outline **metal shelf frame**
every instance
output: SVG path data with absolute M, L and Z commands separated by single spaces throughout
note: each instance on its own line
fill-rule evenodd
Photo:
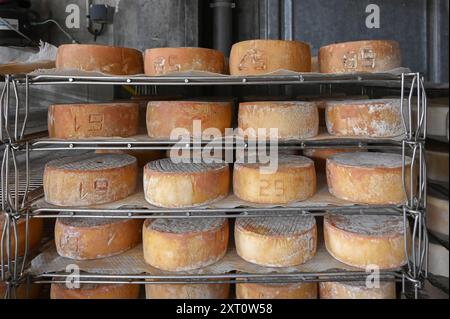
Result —
M 426 124 L 426 97 L 423 77 L 418 73 L 405 73 L 400 75 L 374 74 L 319 75 L 315 74 L 293 75 L 272 75 L 243 77 L 227 76 L 120 77 L 114 76 L 80 76 L 44 75 L 5 76 L 3 88 L 0 92 L 0 139 L 3 150 L 1 173 L 1 197 L 5 220 L 1 238 L 1 255 L 8 258 L 1 258 L 1 279 L 13 286 L 21 282 L 28 276 L 27 267 L 28 246 L 22 259 L 17 257 L 18 245 L 12 245 L 13 236 L 17 240 L 17 221 L 21 218 L 26 219 L 27 230 L 26 247 L 28 243 L 28 223 L 31 218 L 57 218 L 59 212 L 70 212 L 65 218 L 79 217 L 92 218 L 196 218 L 195 212 L 202 212 L 206 217 L 249 218 L 261 216 L 258 212 L 263 210 L 274 216 L 292 216 L 294 211 L 315 216 L 323 215 L 325 210 L 339 213 L 364 214 L 372 210 L 382 210 L 383 214 L 392 213 L 402 215 L 405 225 L 412 224 L 412 246 L 409 252 L 406 242 L 407 234 L 405 230 L 405 249 L 409 262 L 400 272 L 381 272 L 386 276 L 402 282 L 403 291 L 407 281 L 412 283 L 416 297 L 427 275 L 428 261 L 428 240 L 426 228 L 426 175 L 425 152 Z M 358 84 L 364 86 L 400 89 L 402 114 L 409 114 L 403 120 L 406 136 L 402 141 L 379 141 L 353 140 L 338 146 L 332 141 L 300 141 L 280 143 L 280 148 L 291 149 L 345 147 L 380 149 L 391 147 L 402 151 L 404 190 L 408 189 L 405 181 L 414 179 L 414 171 L 418 171 L 418 187 L 410 186 L 411 191 L 407 193 L 407 201 L 402 205 L 340 207 L 264 208 L 239 207 L 231 209 L 145 209 L 128 207 L 108 210 L 84 208 L 33 208 L 33 201 L 39 197 L 33 193 L 42 184 L 34 182 L 31 176 L 30 153 L 36 151 L 117 149 L 130 150 L 167 150 L 174 145 L 174 141 L 139 141 L 111 140 L 75 141 L 56 141 L 48 139 L 36 139 L 44 134 L 25 135 L 30 107 L 29 90 L 32 85 L 95 85 L 169 86 L 226 85 L 242 86 L 249 85 L 329 85 L 342 84 Z M 224 282 L 288 282 L 311 281 L 350 281 L 363 279 L 367 273 L 327 272 L 318 274 L 308 273 L 280 274 L 243 274 L 167 276 L 102 275 L 92 274 L 81 275 L 80 280 L 86 283 L 101 283 L 113 281 L 117 283 L 143 284 L 200 282 L 209 283 L 213 280 Z M 32 275 L 32 280 L 37 283 L 48 283 L 69 276 L 63 273 Z M 25 153 L 25 173 L 20 171 L 16 155 L 20 152 Z M 236 149 L 237 142 L 217 141 L 231 149 Z M 407 155 L 412 158 L 412 167 L 409 177 L 406 169 Z M 190 142 L 185 145 L 186 149 L 200 149 L 204 146 Z M 25 101 L 19 101 L 18 88 L 25 88 Z M 413 106 L 417 117 L 413 119 Z M 22 105 L 24 114 L 19 116 Z M 417 104 L 412 106 L 414 96 Z M 10 257 L 13 250 L 16 257 Z

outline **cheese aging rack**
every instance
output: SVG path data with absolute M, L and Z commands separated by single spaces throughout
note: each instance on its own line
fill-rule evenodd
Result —
M 405 240 L 407 235 L 406 228 L 410 223 L 412 236 L 411 251 L 405 246 L 408 262 L 400 269 L 380 271 L 380 279 L 401 281 L 402 293 L 410 292 L 417 298 L 427 276 L 428 260 L 428 240 L 426 226 L 426 165 L 425 160 L 426 116 L 427 102 L 422 74 L 406 72 L 399 74 L 351 74 L 333 75 L 319 74 L 240 76 L 171 76 L 154 77 L 140 76 L 73 76 L 48 74 L 4 76 L 0 99 L 0 149 L 2 153 L 1 180 L 1 203 L 5 221 L 1 234 L 1 279 L 8 285 L 7 297 L 13 297 L 15 288 L 25 282 L 39 284 L 64 281 L 70 276 L 70 272 L 54 271 L 39 273 L 30 272 L 32 261 L 39 252 L 32 254 L 28 248 L 28 222 L 34 218 L 56 218 L 60 212 L 65 212 L 64 218 L 197 218 L 196 212 L 202 212 L 201 217 L 252 218 L 264 215 L 286 217 L 301 214 L 324 215 L 326 210 L 341 214 L 392 214 L 403 216 Z M 400 139 L 348 139 L 338 142 L 332 138 L 302 140 L 279 142 L 279 149 L 334 148 L 360 148 L 377 150 L 391 148 L 402 153 L 402 174 L 405 193 L 407 188 L 406 156 L 412 157 L 412 166 L 417 166 L 419 184 L 417 188 L 411 187 L 406 202 L 401 205 L 312 205 L 297 207 L 208 207 L 177 209 L 126 206 L 113 208 L 93 207 L 57 207 L 43 202 L 42 178 L 43 170 L 42 160 L 37 160 L 37 154 L 44 154 L 50 160 L 53 151 L 83 151 L 103 149 L 108 150 L 167 150 L 180 141 L 162 140 L 152 140 L 148 138 L 130 138 L 67 140 L 48 139 L 45 132 L 27 134 L 27 125 L 30 115 L 30 87 L 45 85 L 59 86 L 64 85 L 156 86 L 247 86 L 304 85 L 304 84 L 320 86 L 330 90 L 337 85 L 357 85 L 363 88 L 384 88 L 397 91 L 402 104 L 403 123 L 406 134 Z M 243 282 L 274 283 L 336 281 L 364 281 L 368 273 L 361 270 L 330 269 L 316 272 L 273 272 L 251 273 L 231 271 L 225 273 L 197 274 L 111 274 L 82 272 L 80 276 L 80 283 L 116 283 L 139 284 L 180 283 L 230 283 Z M 26 236 L 24 257 L 18 257 L 17 224 L 20 219 L 25 219 Z M 240 145 L 246 150 L 255 147 L 232 137 L 213 141 L 224 148 L 234 150 Z M 202 149 L 206 144 L 183 140 L 185 148 L 189 150 Z M 413 181 L 413 169 L 411 169 L 411 181 Z M 18 92 L 24 92 L 24 99 Z

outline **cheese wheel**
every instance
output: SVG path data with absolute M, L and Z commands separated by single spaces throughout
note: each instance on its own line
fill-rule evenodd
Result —
M 57 52 L 56 63 L 56 69 L 73 69 L 85 71 L 95 71 L 115 75 L 131 75 L 143 73 L 143 62 L 142 53 L 135 49 L 97 45 L 75 44 L 60 45 Z
M 168 138 L 177 139 L 181 136 L 192 136 L 209 138 L 208 134 L 214 134 L 219 137 L 225 135 L 225 128 L 231 128 L 232 112 L 232 103 L 228 102 L 179 101 L 153 101 L 148 103 L 147 112 L 147 125 L 148 135 L 153 138 L 168 139 Z
M 225 74 L 225 61 L 223 53 L 217 50 L 203 48 L 187 47 L 168 48 L 157 48 L 147 49 L 144 56 L 145 74 L 152 76 L 158 76 L 168 74 L 175 72 L 192 71 L 203 71 L 222 74 Z
M 161 207 L 174 207 L 176 208 L 197 206 L 207 204 L 221 199 L 228 195 L 229 189 L 229 169 L 228 164 L 224 163 L 207 164 L 205 163 L 174 163 L 168 158 L 149 162 L 144 169 L 144 185 L 145 199 L 153 205 Z
M 154 267 L 159 269 L 171 271 L 186 271 L 205 267 L 219 261 L 225 254 L 227 250 L 229 231 L 228 220 L 224 218 L 179 218 L 177 219 L 148 219 L 144 222 L 143 231 L 143 249 L 145 262 Z
M 41 242 L 43 235 L 43 220 L 40 218 L 29 218 L 28 223 L 28 253 L 29 253 L 37 248 Z M 17 230 L 18 257 L 24 256 L 27 237 L 27 223 L 25 218 L 21 218 L 17 220 L 16 228 Z M 11 221 L 10 223 L 10 250 L 11 258 L 14 258 L 15 254 L 16 244 L 14 229 Z M 4 213 L 0 211 L 0 237 L 3 231 L 5 222 L 6 222 Z M 5 232 L 4 243 L 4 255 L 7 259 L 7 238 Z
M 57 251 L 60 256 L 77 260 L 87 260 L 107 257 L 119 254 L 137 245 L 141 240 L 142 220 L 136 219 L 96 218 L 61 217 L 56 219 L 55 228 L 55 243 Z
M 440 237 L 447 236 L 447 240 L 448 242 L 449 230 L 449 200 L 440 198 L 428 194 L 427 199 L 427 212 L 426 210 L 427 218 L 427 228 L 432 232 Z
M 310 47 L 308 44 L 298 41 L 274 40 L 249 40 L 236 43 L 232 46 L 230 54 L 230 75 L 253 75 L 270 73 L 279 70 L 286 70 L 298 72 L 311 72 L 311 56 Z
M 91 205 L 111 202 L 122 199 L 130 195 L 135 192 L 137 181 L 137 162 L 135 158 L 131 156 L 123 154 L 87 154 L 83 155 L 62 158 L 51 161 L 46 164 L 44 172 L 44 186 L 45 200 L 49 203 L 56 205 L 64 206 Z
M 51 283 L 50 298 L 53 299 L 139 299 L 139 294 L 140 286 L 132 284 L 81 284 L 79 288 L 68 289 L 65 284 Z
M 146 299 L 228 299 L 229 296 L 230 284 L 148 284 L 145 285 Z
M 315 254 L 317 246 L 317 230 L 315 218 L 311 216 L 296 216 L 294 217 L 273 217 L 251 218 L 237 218 L 235 225 L 235 242 L 238 255 L 245 260 L 249 262 L 264 266 L 273 267 L 287 267 L 301 264 L 311 259 Z
M 401 67 L 401 56 L 399 43 L 395 41 L 375 40 L 369 40 L 365 41 L 359 41 L 331 44 L 320 48 L 319 53 L 320 72 L 325 73 L 343 73 L 366 72 L 379 72 L 391 70 L 395 68 Z
M 236 295 L 237 299 L 317 299 L 318 294 L 317 283 L 304 283 L 276 284 L 243 283 L 238 283 L 236 286 Z
M 403 188 L 402 167 L 402 157 L 398 154 L 360 152 L 356 153 L 341 153 L 327 158 L 326 166 L 328 187 L 331 194 L 339 198 L 359 203 L 372 204 L 400 204 L 406 201 L 406 195 Z M 407 157 L 405 167 L 407 192 L 410 188 L 411 159 Z
M 325 149 L 319 148 L 317 149 L 313 148 L 303 149 L 303 155 L 312 159 L 314 162 L 317 172 L 321 171 L 325 171 L 326 165 L 326 159 L 330 156 L 337 154 L 344 153 L 348 153 L 366 151 L 365 149 L 353 148 L 339 148 Z
M 233 184 L 234 194 L 241 199 L 246 201 L 267 204 L 285 204 L 291 202 L 304 200 L 314 195 L 316 191 L 316 175 L 313 161 L 305 157 L 299 156 L 282 155 L 278 157 L 278 163 L 260 164 L 258 163 L 235 163 L 234 167 Z M 278 167 L 271 167 L 276 165 Z
M 409 226 L 404 224 L 402 216 L 384 215 L 359 215 L 327 214 L 324 218 L 324 235 L 326 248 L 331 255 L 336 259 L 346 264 L 360 268 L 364 268 L 374 266 L 384 269 L 398 268 L 407 262 L 407 257 L 405 253 L 405 226 L 407 231 L 407 244 L 409 247 L 410 241 L 410 237 Z
M 448 147 L 446 151 L 438 151 L 426 149 L 426 153 L 427 173 L 427 177 L 429 180 L 441 182 L 449 182 L 449 158 Z
M 319 116 L 316 104 L 311 102 L 279 102 L 268 101 L 264 102 L 252 102 L 240 103 L 238 119 L 239 134 L 245 137 L 256 138 L 268 138 L 271 136 L 270 129 L 278 129 L 277 135 L 279 139 L 303 139 L 313 137 L 318 134 L 319 124 Z
M 103 104 L 68 104 L 50 105 L 48 112 L 48 125 L 49 137 L 61 139 L 75 139 L 93 137 L 129 137 L 138 133 L 139 119 L 139 105 L 136 103 L 107 103 Z
M 379 287 L 367 287 L 365 282 L 321 282 L 319 285 L 320 299 L 396 299 L 396 291 L 395 282 L 385 281 L 379 281 Z
M 328 132 L 333 135 L 342 136 L 352 136 L 380 138 L 383 137 L 393 137 L 401 135 L 405 133 L 405 131 L 402 120 L 401 99 L 381 99 L 377 100 L 356 100 L 326 101 L 326 124 Z

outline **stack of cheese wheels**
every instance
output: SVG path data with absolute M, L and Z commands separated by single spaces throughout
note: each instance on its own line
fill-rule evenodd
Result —
M 395 41 L 375 40 L 370 40 L 366 41 L 360 41 L 340 43 L 328 45 L 320 48 L 319 53 L 320 72 L 325 73 L 343 73 L 366 72 L 379 72 L 391 70 L 395 68 L 401 67 L 401 56 L 399 43 Z
M 141 240 L 142 221 L 138 219 L 98 218 L 87 218 L 67 217 L 65 213 L 61 213 L 55 224 L 55 243 L 58 254 L 64 257 L 79 260 L 86 260 L 107 257 L 119 254 L 137 245 Z
M 157 48 L 147 49 L 144 56 L 145 74 L 152 76 L 158 76 L 168 74 L 175 72 L 192 71 L 203 71 L 215 73 L 224 74 L 226 70 L 225 65 L 225 61 L 223 53 L 217 50 L 203 48 L 187 47 L 180 47 L 176 48 Z
M 17 234 L 18 257 L 22 257 L 25 253 L 26 239 L 28 238 L 28 252 L 32 251 L 37 248 L 41 241 L 43 236 L 43 220 L 39 218 L 30 218 L 28 221 L 28 226 L 25 218 L 21 218 L 16 221 L 16 227 L 14 227 L 10 219 L 9 225 L 10 241 L 10 250 L 11 258 L 14 258 L 15 254 L 16 244 L 16 236 Z M 6 217 L 4 213 L 0 211 L 0 235 L 2 235 L 2 232 L 5 228 L 4 241 L 4 256 L 6 257 L 8 252 L 6 242 L 6 232 L 5 223 L 7 223 Z M 14 232 L 14 228 L 16 228 L 16 232 Z M 28 236 L 27 235 L 28 230 Z
M 236 295 L 237 299 L 316 299 L 318 294 L 317 283 L 303 283 L 281 284 L 267 284 L 245 283 L 236 284 Z
M 56 68 L 61 69 L 73 69 L 85 71 L 95 71 L 115 75 L 131 75 L 143 73 L 143 60 L 142 53 L 137 50 L 128 48 L 114 47 L 99 45 L 75 44 L 62 45 L 58 48 L 56 60 Z
M 407 262 L 407 257 L 405 251 L 405 247 L 410 247 L 410 234 L 409 227 L 404 225 L 403 216 L 383 215 L 359 215 L 327 214 L 324 218 L 324 232 L 325 244 L 328 251 L 333 257 L 342 262 L 349 265 L 361 268 L 376 266 L 380 269 L 390 269 L 399 267 L 403 265 Z
M 209 134 L 217 137 L 222 137 L 225 133 L 225 129 L 231 127 L 232 113 L 232 103 L 228 102 L 181 101 L 153 101 L 148 103 L 147 112 L 147 125 L 148 135 L 153 138 L 167 138 L 177 139 L 188 136 L 201 137 L 209 138 Z
M 75 139 L 93 137 L 129 137 L 138 133 L 139 117 L 139 105 L 136 103 L 108 103 L 104 104 L 66 104 L 50 105 L 48 112 L 48 129 L 50 138 L 69 139 Z
M 434 234 L 440 238 L 448 241 L 449 235 L 449 202 L 448 197 L 435 195 L 431 193 L 427 197 L 427 228 Z
M 241 199 L 246 201 L 267 204 L 284 204 L 296 201 L 301 201 L 313 196 L 316 191 L 316 176 L 314 162 L 306 157 L 289 155 L 281 155 L 275 160 L 271 156 L 269 164 L 251 163 L 235 163 L 234 167 L 233 184 L 234 194 Z
M 52 283 L 50 293 L 50 298 L 53 299 L 139 299 L 139 294 L 140 286 L 131 284 L 81 284 L 79 288 L 68 288 L 66 284 Z
M 398 136 L 405 133 L 402 117 L 401 104 L 401 99 L 375 99 L 373 100 L 354 100 L 326 101 L 326 124 L 328 132 L 333 135 L 344 136 L 371 137 L 371 138 L 392 137 Z
M 360 152 L 365 150 L 353 148 L 346 148 L 324 149 L 318 149 L 311 148 L 303 150 L 303 155 L 310 158 L 314 161 L 316 169 L 317 172 L 321 171 L 325 171 L 326 165 L 326 159 L 331 156 L 336 154 L 345 153 Z
M 230 174 L 228 164 L 224 163 L 215 163 L 211 164 L 201 163 L 174 163 L 170 158 L 149 162 L 144 169 L 144 186 L 145 198 L 150 204 L 161 207 L 172 207 L 176 208 L 197 206 L 207 204 L 220 199 L 228 195 Z
M 308 44 L 298 41 L 272 40 L 250 40 L 236 43 L 232 47 L 230 57 L 230 75 L 253 75 L 269 73 L 279 70 L 286 70 L 298 72 L 311 72 L 311 56 L 310 47 Z
M 229 299 L 230 284 L 148 284 L 145 285 L 146 297 L 148 299 Z
M 400 204 L 406 201 L 406 194 L 403 188 L 402 167 L 402 156 L 398 154 L 361 152 L 355 153 L 342 153 L 328 157 L 326 166 L 328 186 L 330 193 L 339 198 L 359 203 L 372 204 Z M 411 176 L 411 158 L 405 157 L 406 189 L 409 193 Z
M 273 134 L 273 138 L 286 139 L 303 139 L 313 137 L 318 134 L 319 122 L 319 116 L 316 103 L 308 102 L 281 102 L 265 101 L 263 102 L 252 102 L 240 103 L 238 119 L 239 134 L 251 138 L 268 138 L 272 137 L 271 129 L 278 129 Z
M 158 219 L 154 220 L 148 219 L 144 222 L 143 231 L 143 251 L 145 262 L 156 268 L 169 271 L 186 271 L 205 267 L 219 261 L 225 254 L 227 249 L 229 234 L 228 220 L 224 218 L 198 218 Z
M 396 291 L 395 282 L 387 281 L 380 281 L 378 287 L 369 287 L 363 282 L 321 282 L 319 285 L 320 299 L 396 299 Z
M 296 216 L 294 217 L 273 217 L 251 218 L 237 218 L 235 225 L 235 242 L 238 255 L 245 260 L 249 262 L 264 266 L 273 267 L 287 267 L 301 264 L 309 260 L 315 255 L 317 244 L 317 230 L 315 218 L 311 216 Z
M 84 206 L 111 202 L 122 199 L 135 192 L 137 181 L 137 161 L 134 157 L 123 154 L 85 154 L 83 155 L 69 157 L 53 160 L 46 164 L 44 172 L 44 186 L 45 200 L 49 203 L 61 206 Z

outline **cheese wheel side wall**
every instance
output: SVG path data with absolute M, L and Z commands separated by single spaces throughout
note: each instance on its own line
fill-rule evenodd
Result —
M 69 289 L 63 284 L 56 284 L 52 283 L 50 291 L 50 298 L 53 299 L 138 299 L 139 297 L 140 285 L 126 284 L 106 284 L 96 285 L 93 287 L 85 288 L 82 284 L 80 289 Z
M 236 286 L 236 295 L 237 299 L 317 299 L 318 291 L 317 283 L 301 283 L 277 285 L 247 283 L 243 284 L 239 282 Z
M 368 288 L 365 286 L 360 286 L 348 285 L 344 283 L 336 282 L 321 282 L 319 285 L 320 299 L 396 299 L 396 291 L 395 282 L 380 282 L 380 288 Z
M 37 248 L 41 241 L 43 236 L 44 226 L 43 220 L 39 218 L 30 218 L 28 221 L 28 252 L 32 251 Z M 26 223 L 25 219 L 20 219 L 17 223 L 18 253 L 18 257 L 22 257 L 25 253 L 26 239 Z M 12 259 L 15 254 L 15 245 L 16 245 L 13 226 L 10 224 L 10 235 L 11 233 L 10 244 L 12 249 L 11 253 L 13 254 Z M 1 218 L 1 212 L 0 215 L 0 236 L 4 226 L 4 218 Z M 4 249 L 5 259 L 7 256 L 6 239 L 4 245 Z
M 56 69 L 73 69 L 87 71 L 96 71 L 108 74 L 119 75 L 127 75 L 142 74 L 144 69 L 142 53 L 138 50 L 127 48 L 114 47 L 98 45 L 69 44 L 58 46 L 56 61 Z
M 396 236 L 381 237 L 371 236 L 366 236 L 341 230 L 330 223 L 324 217 L 324 233 L 325 245 L 329 253 L 336 259 L 348 265 L 360 268 L 364 268 L 370 265 L 375 265 L 382 269 L 390 269 L 402 266 L 407 262 L 407 257 L 405 253 L 405 243 L 403 234 Z M 407 227 L 407 245 L 410 249 L 411 237 L 409 227 Z
M 156 268 L 169 271 L 183 271 L 196 269 L 204 267 L 214 263 L 223 258 L 227 250 L 229 235 L 229 229 L 228 220 L 225 219 L 224 223 L 221 227 L 204 232 L 182 233 L 183 234 L 160 232 L 156 231 L 148 227 L 152 220 L 145 220 L 143 228 L 143 239 L 144 259 L 146 263 Z
M 230 54 L 230 75 L 255 75 L 268 73 L 282 69 L 299 72 L 311 72 L 311 56 L 310 47 L 308 44 L 298 41 L 268 40 L 250 40 L 236 43 L 232 47 Z
M 68 139 L 73 138 L 104 137 L 128 137 L 138 134 L 139 104 L 123 103 L 116 104 L 70 104 L 50 105 L 48 112 L 48 129 L 50 138 Z
M 152 170 L 145 166 L 144 171 L 144 185 L 145 199 L 153 205 L 161 207 L 171 207 L 176 208 L 197 206 L 219 200 L 229 194 L 229 186 L 230 174 L 228 166 L 222 168 L 199 173 L 163 173 Z
M 55 224 L 55 243 L 57 251 L 60 256 L 77 260 L 87 260 L 107 257 L 119 254 L 137 245 L 141 240 L 142 221 L 136 219 L 124 220 L 119 222 L 115 222 L 98 226 L 86 227 L 76 227 L 66 224 L 58 218 Z
M 122 199 L 134 193 L 137 183 L 137 161 L 133 164 L 111 169 L 104 169 L 100 171 L 80 170 L 76 172 L 52 167 L 46 166 L 44 172 L 44 186 L 45 200 L 49 203 L 62 206 L 90 205 L 111 202 Z M 109 181 L 107 191 L 97 191 L 95 186 L 98 179 Z
M 230 284 L 151 284 L 149 285 L 145 285 L 146 299 L 229 299 Z

